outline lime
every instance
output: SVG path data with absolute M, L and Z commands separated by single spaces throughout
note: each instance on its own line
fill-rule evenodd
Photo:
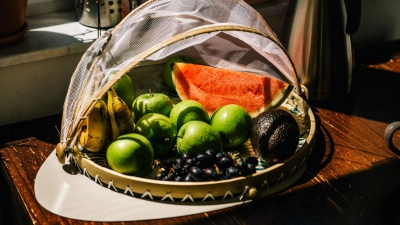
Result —
M 238 105 L 234 104 L 228 104 L 217 109 L 213 114 L 211 118 L 210 124 L 220 135 L 222 139 L 223 146 L 230 148 L 234 148 L 239 146 L 245 143 L 249 139 L 250 135 L 250 131 L 252 123 L 252 119 L 249 113 L 242 107 Z
M 139 134 L 133 133 L 122 135 L 112 142 L 107 149 L 106 156 L 109 165 L 111 169 L 120 173 L 130 175 L 138 176 L 142 176 L 150 172 L 154 159 L 154 151 L 151 144 L 149 140 L 143 136 Z
M 131 106 L 133 102 L 136 97 L 136 88 L 133 82 L 130 77 L 126 74 L 124 74 L 113 86 L 113 88 L 117 93 L 120 98 L 124 101 L 127 106 L 131 107 Z
M 179 131 L 180 126 L 181 127 L 186 123 L 190 121 L 196 120 L 201 121 L 208 123 L 209 123 L 210 119 L 210 118 L 207 112 L 203 106 L 198 102 L 193 100 L 183 100 L 183 101 L 176 104 L 172 109 L 169 116 L 172 122 L 173 122 Z
M 135 120 L 137 121 L 143 116 L 149 113 L 158 113 L 164 115 L 168 117 L 173 107 L 173 104 L 170 98 L 166 95 L 162 93 L 144 93 L 146 94 L 139 95 L 133 102 L 132 107 L 132 111 L 135 116 Z
M 177 129 L 175 125 L 171 121 L 169 118 L 161 114 L 153 113 L 149 113 L 140 118 L 136 124 L 135 133 L 141 134 L 148 139 L 151 143 L 154 150 L 154 154 L 156 158 L 162 157 L 167 155 L 172 152 L 172 150 L 176 143 L 176 139 Z
M 194 154 L 204 153 L 206 150 L 211 149 L 215 150 L 217 152 L 221 151 L 222 145 L 221 138 L 217 131 L 213 129 L 210 125 L 202 121 L 190 121 L 186 123 L 179 129 L 177 137 L 177 149 L 180 154 L 186 152 L 196 155 Z

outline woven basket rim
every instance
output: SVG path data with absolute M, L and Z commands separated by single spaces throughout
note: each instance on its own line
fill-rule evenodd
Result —
M 284 174 L 280 171 L 284 171 L 288 169 L 294 170 L 298 170 L 306 165 L 306 161 L 314 146 L 316 135 L 316 120 L 311 108 L 308 107 L 306 112 L 309 118 L 308 134 L 303 145 L 289 158 L 281 162 L 259 171 L 254 174 L 226 180 L 198 182 L 185 182 L 161 181 L 154 179 L 125 175 L 104 167 L 91 160 L 86 158 L 81 154 L 74 154 L 74 161 L 78 167 L 82 170 L 84 174 L 90 178 L 94 178 L 95 182 L 108 184 L 112 183 L 113 188 L 121 189 L 122 190 L 132 186 L 141 186 L 145 187 L 142 192 L 148 191 L 151 189 L 158 189 L 153 196 L 162 197 L 162 194 L 174 192 L 174 189 L 178 188 L 180 192 L 185 191 L 194 192 L 198 189 L 204 189 L 211 193 L 217 189 L 239 186 L 243 187 L 248 186 L 258 186 L 257 190 L 265 177 L 278 176 L 289 176 L 292 174 Z M 174 193 L 181 198 L 186 193 Z M 294 163 L 292 162 L 296 161 L 294 168 L 288 168 Z M 293 91 L 292 91 L 299 99 L 305 101 Z M 213 196 L 221 197 L 221 192 Z M 237 194 L 243 190 L 233 193 Z

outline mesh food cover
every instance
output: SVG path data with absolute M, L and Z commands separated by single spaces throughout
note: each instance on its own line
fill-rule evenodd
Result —
M 164 64 L 171 57 L 177 55 L 184 55 L 193 58 L 197 63 L 210 66 L 254 73 L 260 75 L 274 77 L 292 85 L 299 91 L 297 77 L 293 64 L 274 33 L 260 15 L 250 6 L 242 0 L 152 0 L 145 3 L 134 10 L 114 28 L 109 30 L 94 42 L 83 55 L 71 79 L 67 95 L 64 104 L 60 142 L 64 149 L 72 148 L 84 120 L 96 103 L 119 78 L 128 73 L 133 79 L 140 75 L 140 68 Z

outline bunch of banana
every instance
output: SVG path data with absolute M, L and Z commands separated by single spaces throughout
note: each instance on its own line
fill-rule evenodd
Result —
M 107 104 L 108 112 L 110 120 L 110 135 L 111 141 L 115 140 L 119 136 L 123 134 L 130 133 L 134 132 L 135 126 L 134 121 L 134 117 L 130 109 L 122 99 L 121 99 L 113 88 L 110 88 L 107 92 Z
M 103 149 L 109 142 L 109 136 L 110 130 L 109 126 L 110 122 L 107 107 L 107 105 L 103 99 L 97 101 L 94 107 L 90 113 L 86 118 L 81 129 L 79 137 L 79 144 L 85 149 L 93 152 L 97 152 Z

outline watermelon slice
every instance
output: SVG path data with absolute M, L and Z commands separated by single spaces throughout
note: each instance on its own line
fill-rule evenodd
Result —
M 190 99 L 200 102 L 205 108 L 210 115 L 219 107 L 229 104 L 236 104 L 241 106 L 247 110 L 253 118 L 263 111 L 280 104 L 281 100 L 285 99 L 292 89 L 293 86 L 286 83 L 280 80 L 260 75 L 201 65 L 186 63 L 175 63 L 173 69 L 172 74 L 177 93 L 182 100 Z

